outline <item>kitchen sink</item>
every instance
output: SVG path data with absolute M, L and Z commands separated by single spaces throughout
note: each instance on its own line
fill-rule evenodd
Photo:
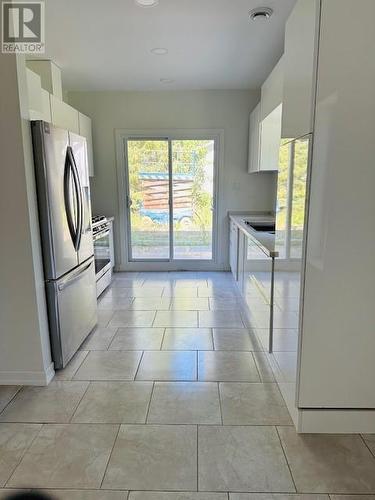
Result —
M 245 220 L 244 222 L 253 229 L 258 232 L 265 232 L 273 234 L 275 233 L 275 224 L 273 223 L 259 223 L 248 221 Z

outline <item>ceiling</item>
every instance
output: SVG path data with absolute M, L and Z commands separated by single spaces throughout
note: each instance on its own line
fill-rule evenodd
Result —
M 62 69 L 64 88 L 68 90 L 138 90 L 183 89 L 245 89 L 258 88 L 264 80 L 282 53 L 285 22 L 296 0 L 193 0 L 159 0 L 159 5 L 151 8 L 138 7 L 133 0 L 46 0 L 46 54 L 42 57 L 54 60 Z M 261 5 L 266 5 L 275 11 L 267 22 L 254 22 L 249 20 L 248 11 Z M 154 55 L 149 50 L 156 47 L 168 48 L 168 55 Z M 162 83 L 160 79 L 173 79 L 173 83 Z

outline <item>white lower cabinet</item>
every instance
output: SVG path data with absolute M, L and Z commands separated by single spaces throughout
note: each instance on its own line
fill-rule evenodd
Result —
M 237 225 L 230 221 L 229 248 L 229 254 L 230 268 L 234 277 L 237 282 L 238 278 L 238 229 Z

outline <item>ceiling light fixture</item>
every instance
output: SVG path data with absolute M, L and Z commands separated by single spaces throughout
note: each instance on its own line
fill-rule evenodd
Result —
M 159 4 L 159 0 L 135 0 L 135 2 L 138 6 L 145 7 L 153 7 Z
M 160 82 L 164 84 L 169 84 L 174 83 L 175 80 L 168 78 L 162 78 L 161 77 Z
M 150 50 L 151 53 L 155 55 L 164 55 L 168 54 L 168 49 L 161 47 L 155 47 Z
M 273 9 L 266 7 L 259 7 L 250 11 L 249 14 L 250 19 L 254 21 L 264 21 L 269 19 L 273 13 Z

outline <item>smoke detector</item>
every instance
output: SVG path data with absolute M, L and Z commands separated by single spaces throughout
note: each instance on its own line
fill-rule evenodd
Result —
M 250 19 L 254 21 L 264 21 L 269 19 L 273 13 L 273 9 L 266 7 L 259 7 L 250 11 L 249 14 Z
M 159 4 L 159 0 L 135 0 L 135 2 L 138 6 L 143 7 L 153 7 Z

